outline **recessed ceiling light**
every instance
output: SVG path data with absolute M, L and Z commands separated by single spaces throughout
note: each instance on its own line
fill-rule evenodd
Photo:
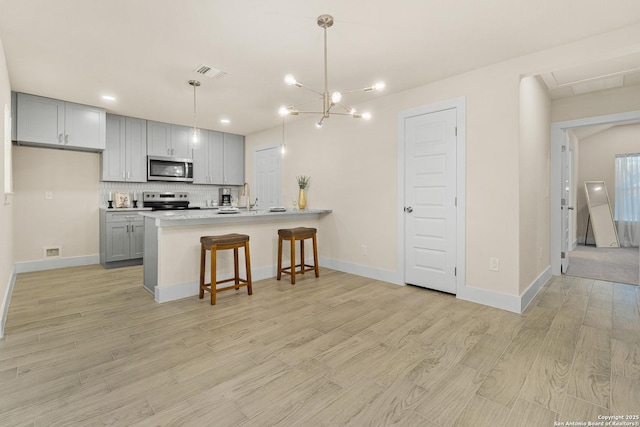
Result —
M 113 96 L 108 95 L 104 95 L 103 94 L 102 99 L 109 101 L 114 101 L 117 99 Z
M 221 119 L 220 122 L 224 124 L 229 124 L 230 122 L 230 120 L 228 119 Z

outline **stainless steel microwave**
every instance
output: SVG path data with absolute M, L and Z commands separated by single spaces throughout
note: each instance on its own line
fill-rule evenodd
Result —
M 164 157 L 148 156 L 147 175 L 147 181 L 193 182 L 193 163 L 192 159 Z

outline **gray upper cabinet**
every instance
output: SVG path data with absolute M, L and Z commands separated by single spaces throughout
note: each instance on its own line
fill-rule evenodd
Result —
M 17 93 L 17 142 L 27 145 L 31 144 L 56 148 L 73 149 L 87 151 L 100 151 L 105 149 L 106 141 L 106 111 L 100 108 L 31 95 Z
M 146 182 L 146 135 L 147 129 L 146 120 L 107 114 L 106 150 L 102 152 L 102 181 L 108 181 Z
M 222 184 L 227 185 L 243 185 L 245 181 L 245 172 L 244 168 L 245 162 L 245 139 L 243 135 L 229 134 L 225 133 L 224 136 L 223 162 L 224 174 L 224 178 Z
M 171 125 L 166 123 L 147 121 L 147 152 L 149 156 L 171 156 Z
M 171 125 L 171 141 L 173 152 L 172 156 L 179 158 L 192 158 L 192 152 L 189 139 L 189 132 L 190 128 L 185 126 Z
M 224 179 L 223 170 L 223 132 L 201 130 L 201 143 L 199 148 L 193 150 L 194 170 L 194 184 L 222 184 Z
M 216 131 L 208 131 L 202 130 L 201 135 L 203 136 L 200 148 L 193 150 L 194 166 L 194 184 L 201 184 L 230 185 L 243 185 L 245 181 L 244 166 L 245 162 L 244 155 L 245 151 L 244 146 L 244 136 L 224 133 Z
M 166 123 L 147 121 L 147 152 L 149 156 L 173 157 L 180 158 L 192 158 L 192 155 L 189 143 L 189 128 L 184 126 L 174 125 Z

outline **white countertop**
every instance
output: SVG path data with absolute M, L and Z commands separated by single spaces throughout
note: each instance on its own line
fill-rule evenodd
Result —
M 219 210 L 211 209 L 198 209 L 195 210 L 139 212 L 139 215 L 149 218 L 154 218 L 156 227 L 166 227 L 238 222 L 254 222 L 284 219 L 300 218 L 331 213 L 331 209 L 312 209 L 298 210 L 288 209 L 284 212 L 270 212 L 267 210 L 252 210 L 248 212 L 244 210 L 240 210 L 236 213 L 219 213 Z
M 139 208 L 101 208 L 107 212 L 116 212 L 114 213 L 121 212 L 131 212 L 146 211 L 150 211 L 153 209 L 151 208 L 137 207 Z

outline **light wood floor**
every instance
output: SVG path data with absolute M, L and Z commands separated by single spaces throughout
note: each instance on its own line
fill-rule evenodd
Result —
M 635 415 L 640 413 L 640 288 L 570 277 L 554 277 L 522 316 L 460 300 L 445 294 L 408 286 L 402 287 L 325 269 L 318 280 L 308 273 L 295 286 L 272 279 L 254 283 L 254 295 L 249 297 L 244 289 L 220 293 L 216 307 L 196 297 L 158 305 L 141 286 L 141 266 L 104 271 L 99 265 L 18 275 L 10 307 L 4 340 L 0 342 L 0 426 L 39 426 L 100 425 L 139 426 L 174 425 L 199 426 L 390 426 L 553 426 L 555 421 L 598 421 L 598 415 Z

